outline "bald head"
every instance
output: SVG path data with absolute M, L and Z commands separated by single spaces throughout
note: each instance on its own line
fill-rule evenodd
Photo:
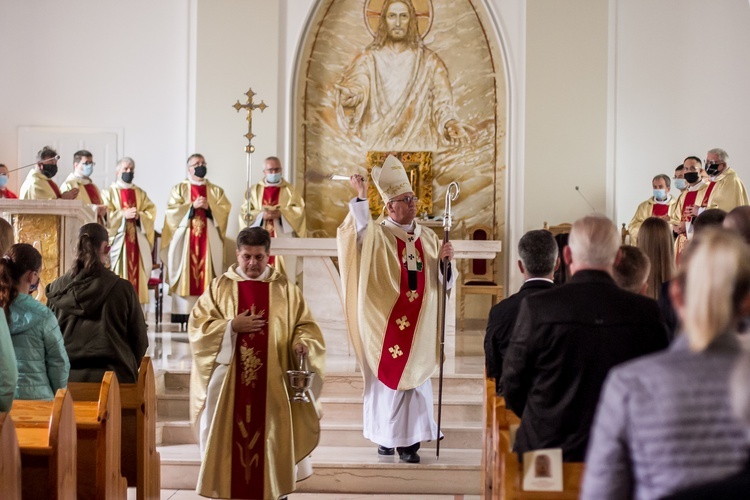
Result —
M 565 258 L 573 273 L 579 270 L 589 269 L 602 270 L 610 272 L 618 253 L 620 242 L 620 237 L 614 222 L 602 215 L 590 215 L 574 222 L 571 229 L 568 246 L 565 254 Z
M 727 214 L 723 222 L 724 227 L 738 234 L 750 245 L 750 206 L 740 206 L 735 208 Z

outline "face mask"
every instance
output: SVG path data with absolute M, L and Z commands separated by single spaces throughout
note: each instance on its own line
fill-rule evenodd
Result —
M 662 201 L 662 200 L 666 199 L 666 190 L 662 189 L 654 189 L 653 191 L 653 195 L 656 200 L 658 200 Z
M 133 183 L 132 182 L 134 178 L 134 173 L 132 172 L 122 172 L 121 177 L 122 181 L 127 184 Z
M 83 165 L 82 163 L 82 167 L 81 171 L 84 176 L 88 177 L 92 175 L 94 166 L 93 163 L 84 163 Z
M 5 188 L 8 182 L 8 176 L 5 174 L 0 174 L 0 189 Z
M 195 167 L 194 168 L 194 175 L 199 178 L 203 178 L 206 176 L 207 172 L 207 167 L 205 166 L 197 166 Z
M 687 183 L 692 184 L 697 183 L 700 178 L 700 174 L 697 172 L 687 172 L 684 174 L 685 180 Z
M 684 190 L 687 186 L 687 181 L 683 178 L 677 178 L 673 180 L 673 183 L 676 189 L 680 190 Z
M 720 163 L 712 163 L 706 165 L 706 171 L 708 175 L 712 177 L 716 176 L 719 172 L 719 167 Z
M 51 179 L 51 178 L 55 176 L 58 170 L 58 168 L 56 164 L 43 164 L 42 168 L 42 172 L 46 177 Z
M 270 173 L 266 175 L 266 181 L 273 184 L 277 183 L 281 181 L 282 175 L 281 173 Z

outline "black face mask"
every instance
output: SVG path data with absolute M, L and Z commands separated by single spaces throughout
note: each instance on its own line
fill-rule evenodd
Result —
M 124 172 L 121 174 L 121 178 L 123 182 L 128 184 L 133 182 L 134 177 L 134 173 L 132 172 Z
M 56 164 L 43 164 L 42 167 L 42 172 L 46 177 L 51 179 L 51 178 L 55 176 L 58 170 L 58 168 Z
M 714 163 L 710 164 L 706 164 L 706 171 L 708 175 L 712 177 L 717 175 L 719 172 L 719 165 L 722 163 Z
M 685 172 L 684 177 L 684 178 L 689 184 L 693 184 L 697 182 L 700 178 L 700 174 L 696 172 Z
M 194 168 L 194 175 L 199 178 L 203 178 L 206 176 L 207 172 L 207 167 L 205 166 L 197 166 L 195 167 Z

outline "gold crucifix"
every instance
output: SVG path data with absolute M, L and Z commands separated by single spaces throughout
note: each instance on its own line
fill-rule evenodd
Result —
M 252 111 L 259 108 L 262 113 L 268 106 L 262 101 L 258 104 L 254 103 L 253 99 L 256 94 L 250 87 L 245 94 L 247 97 L 247 102 L 244 104 L 240 104 L 239 99 L 233 106 L 237 112 L 244 108 L 247 112 L 248 131 L 245 135 L 249 143 L 245 147 L 245 153 L 252 153 L 256 150 L 252 144 L 252 140 L 255 136 L 252 131 Z

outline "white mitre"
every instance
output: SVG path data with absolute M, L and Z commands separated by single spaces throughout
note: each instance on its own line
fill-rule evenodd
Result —
M 395 156 L 389 155 L 384 162 L 382 167 L 374 167 L 371 171 L 371 177 L 382 198 L 386 203 L 395 197 L 405 193 L 413 192 L 410 183 L 409 178 L 403 165 Z

